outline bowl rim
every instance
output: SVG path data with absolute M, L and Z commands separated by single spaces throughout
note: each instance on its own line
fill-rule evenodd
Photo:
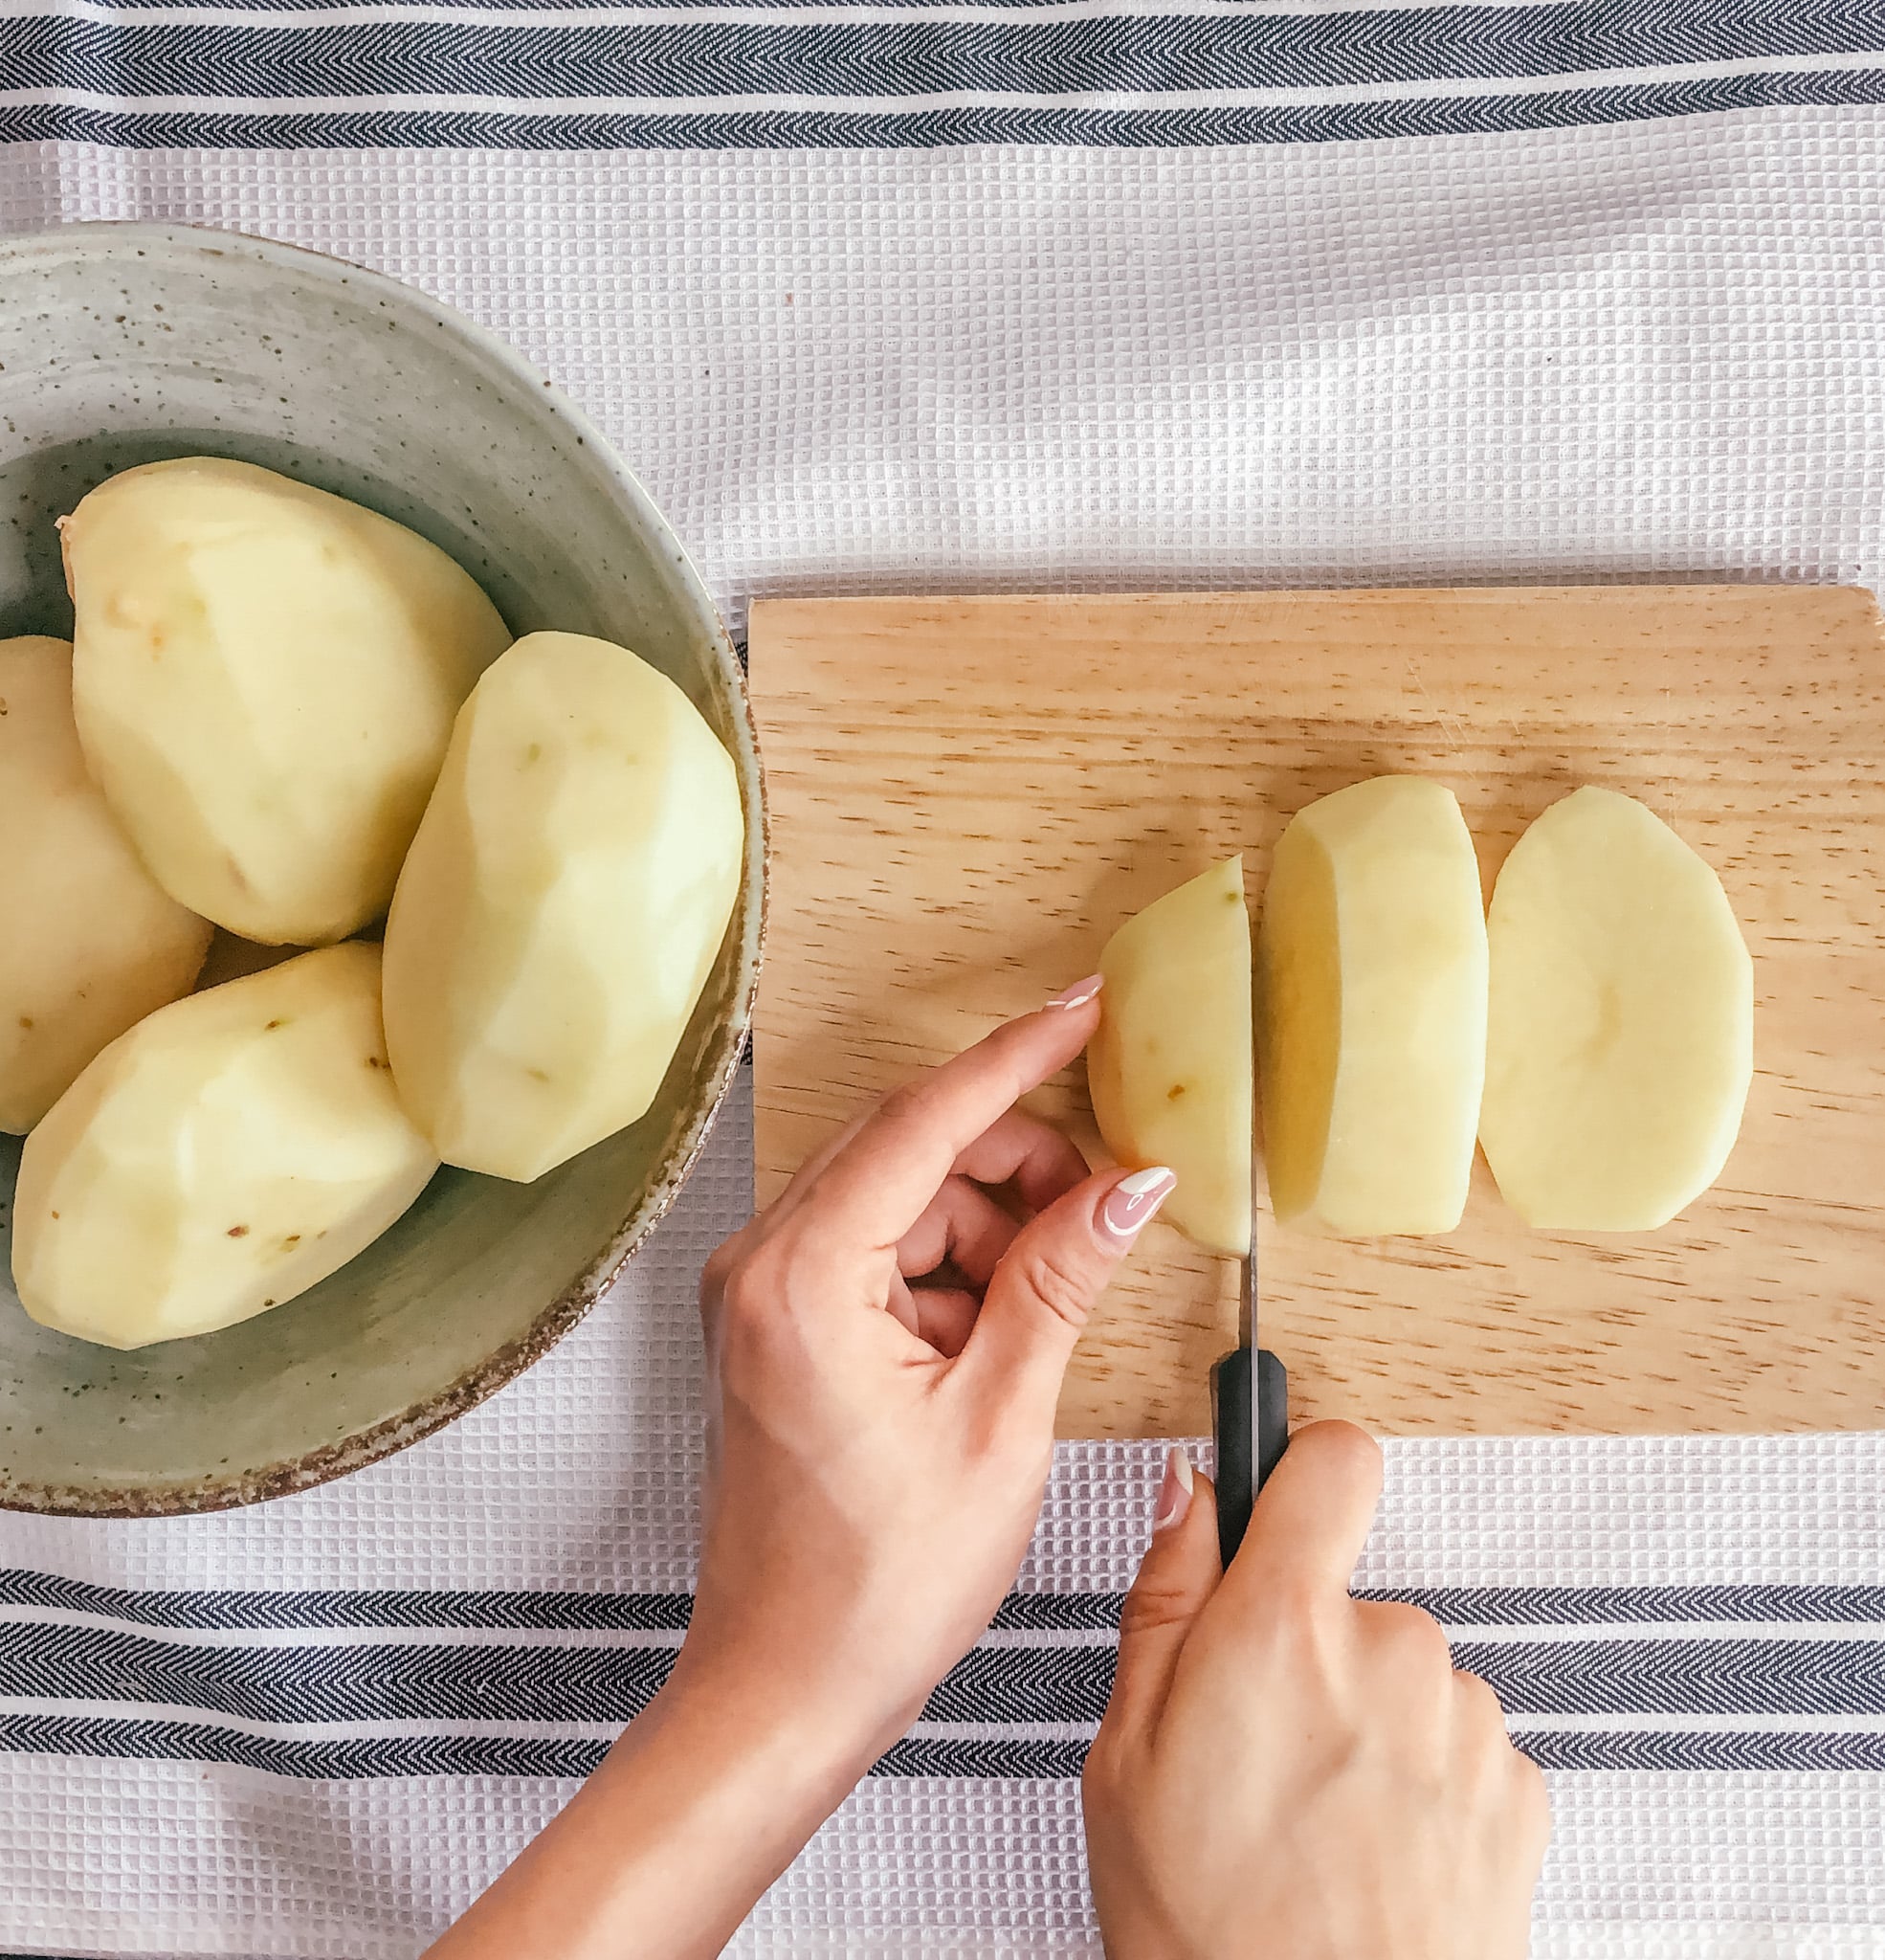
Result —
M 748 1039 L 765 944 L 769 911 L 770 826 L 757 730 L 744 669 L 716 601 L 674 528 L 606 435 L 557 382 L 499 335 L 418 286 L 331 254 L 232 229 L 148 220 L 61 222 L 0 237 L 0 272 L 40 256 L 165 252 L 255 258 L 311 281 L 359 286 L 393 304 L 425 314 L 433 328 L 526 387 L 583 445 L 632 519 L 672 554 L 681 593 L 696 614 L 734 705 L 735 764 L 745 808 L 746 858 L 729 935 L 735 935 L 739 976 L 730 1011 L 715 1029 L 704 1058 L 704 1095 L 641 1196 L 597 1253 L 518 1337 L 404 1412 L 316 1449 L 249 1471 L 171 1485 L 120 1486 L 0 1482 L 0 1511 L 100 1519 L 181 1516 L 226 1510 L 312 1489 L 389 1457 L 438 1432 L 504 1387 L 556 1346 L 592 1308 L 671 1210 L 698 1161 L 740 1068 Z

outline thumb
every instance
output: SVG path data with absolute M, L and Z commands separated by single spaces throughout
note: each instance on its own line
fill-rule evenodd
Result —
M 963 1361 L 1002 1402 L 1019 1401 L 1050 1422 L 1068 1361 L 1095 1303 L 1141 1231 L 1176 1187 L 1176 1175 L 1167 1169 L 1154 1167 L 1139 1170 L 1112 1169 L 1087 1179 L 1021 1227 L 991 1275 Z
M 1166 1700 L 1179 1658 L 1199 1614 L 1216 1591 L 1221 1575 L 1213 1485 L 1193 1470 L 1184 1450 L 1172 1448 L 1158 1501 L 1151 1542 L 1122 1607 L 1118 1665 L 1107 1717 L 1137 1726 L 1155 1722 Z

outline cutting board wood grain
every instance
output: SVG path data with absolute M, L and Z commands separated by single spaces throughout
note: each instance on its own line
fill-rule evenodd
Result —
M 1885 657 L 1873 597 L 1857 590 L 1690 586 L 1167 596 L 775 601 L 753 610 L 749 664 L 771 802 L 770 941 L 756 1026 L 757 1153 L 762 1199 L 865 1101 L 1091 970 L 1114 927 L 1165 889 L 1238 849 L 1259 896 L 1281 825 L 1312 798 L 1380 771 L 1428 773 L 1457 791 L 1490 880 L 1524 823 L 1581 782 L 1604 783 L 1642 797 L 1719 869 L 1756 959 L 1758 1068 L 1741 1140 L 1719 1187 L 1660 1234 L 1622 1237 L 1531 1234 L 1502 1209 L 1482 1161 L 1463 1224 L 1446 1237 L 1337 1243 L 1263 1224 L 1263 1333 L 1290 1366 L 1296 1415 L 1346 1414 L 1384 1434 L 1743 1432 L 1885 1427 Z M 1209 1429 L 1206 1370 L 1233 1337 L 1235 1269 L 1155 1224 L 1093 1320 L 1071 1370 L 1059 1414 L 1065 1436 L 1194 1435 Z M 1077 1069 L 1032 1100 L 1099 1154 Z

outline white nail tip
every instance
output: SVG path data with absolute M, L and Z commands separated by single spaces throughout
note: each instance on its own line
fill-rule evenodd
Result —
M 1083 985 L 1076 983 L 1075 987 L 1048 1000 L 1045 1004 L 1049 1009 L 1066 1011 L 1077 1009 L 1088 1004 L 1101 991 L 1103 983 L 1100 978 L 1096 977 Z

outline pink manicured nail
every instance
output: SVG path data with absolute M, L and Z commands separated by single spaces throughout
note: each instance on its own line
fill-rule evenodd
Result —
M 1164 1167 L 1151 1167 L 1135 1172 L 1121 1181 L 1106 1197 L 1099 1210 L 1099 1222 L 1115 1239 L 1129 1242 L 1148 1223 L 1177 1185 L 1176 1173 Z
M 1048 1009 L 1070 1010 L 1085 1006 L 1098 995 L 1103 985 L 1103 975 L 1094 974 L 1058 993 L 1045 1003 Z
M 1193 1468 L 1186 1452 L 1174 1446 L 1168 1454 L 1153 1524 L 1155 1533 L 1171 1527 L 1182 1520 L 1191 1503 L 1194 1485 Z

